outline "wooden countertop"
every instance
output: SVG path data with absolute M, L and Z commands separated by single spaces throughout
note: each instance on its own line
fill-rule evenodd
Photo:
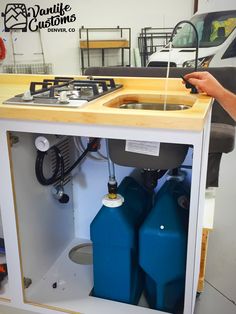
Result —
M 48 107 L 24 105 L 25 106 L 3 104 L 4 101 L 27 90 L 31 81 L 41 81 L 45 78 L 53 78 L 53 76 L 47 76 L 12 74 L 0 74 L 0 119 L 29 120 L 36 120 L 54 122 L 75 123 L 105 125 L 131 126 L 149 128 L 156 128 L 199 131 L 202 130 L 206 116 L 212 102 L 211 98 L 205 95 L 192 95 L 184 86 L 181 79 L 168 79 L 168 95 L 175 99 L 176 97 L 181 99 L 183 103 L 193 103 L 192 107 L 186 110 L 176 111 L 140 110 L 114 108 L 112 104 L 114 100 L 120 97 L 141 97 L 145 95 L 149 97 L 163 97 L 165 86 L 165 79 L 161 78 L 131 78 L 127 77 L 121 78 L 115 78 L 115 82 L 124 85 L 121 89 L 108 94 L 90 102 L 83 107 L 79 108 L 53 107 Z

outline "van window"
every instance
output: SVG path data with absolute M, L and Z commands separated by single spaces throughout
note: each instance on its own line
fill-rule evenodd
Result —
M 222 57 L 222 59 L 224 59 L 236 57 L 236 37 L 227 49 Z
M 194 24 L 198 32 L 199 38 L 199 47 L 213 47 L 222 44 L 225 40 L 232 32 L 236 27 L 236 9 L 231 11 L 216 12 L 203 14 L 198 14 L 192 17 L 190 21 Z M 178 32 L 174 38 L 172 46 L 176 48 L 195 48 L 196 44 L 196 39 L 195 33 L 193 29 L 190 25 L 186 23 Z

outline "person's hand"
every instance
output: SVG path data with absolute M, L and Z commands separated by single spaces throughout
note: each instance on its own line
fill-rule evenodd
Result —
M 187 74 L 183 77 L 187 80 L 197 88 L 198 92 L 204 92 L 208 95 L 213 97 L 217 99 L 222 97 L 222 95 L 224 92 L 224 87 L 208 72 L 192 72 L 194 73 Z
M 208 95 L 216 99 L 225 110 L 230 114 L 232 118 L 236 121 L 236 94 L 233 93 L 226 89 L 208 72 L 192 72 L 194 73 L 187 74 L 183 77 L 196 87 L 199 92 L 204 92 Z

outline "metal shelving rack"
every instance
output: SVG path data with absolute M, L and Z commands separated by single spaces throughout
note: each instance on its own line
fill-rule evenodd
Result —
M 11 30 L 10 33 L 10 38 L 12 53 L 13 64 L 4 64 L 3 67 L 3 72 L 6 73 L 37 74 L 51 74 L 52 72 L 52 63 L 46 63 L 45 59 L 45 55 L 43 45 L 40 29 L 33 34 L 38 34 L 38 38 L 40 46 L 40 50 L 39 52 L 35 52 L 34 55 L 38 55 L 42 57 L 42 61 L 41 62 L 33 63 L 23 63 L 17 62 L 17 56 L 22 56 L 26 53 L 18 53 L 16 52 L 15 41 L 14 39 L 15 35 L 21 33 L 21 31 L 19 30 Z
M 90 67 L 90 57 L 91 50 L 101 50 L 101 56 L 102 66 L 105 66 L 105 50 L 110 49 L 119 49 L 121 52 L 121 63 L 116 66 L 130 66 L 131 62 L 131 28 L 126 28 L 118 26 L 115 28 L 85 28 L 83 25 L 79 30 L 80 45 L 81 63 L 82 74 L 87 67 Z M 116 36 L 118 35 L 120 39 L 112 38 L 108 38 L 108 33 L 112 33 L 114 32 Z M 125 57 L 124 53 L 126 49 L 128 52 L 128 63 L 125 63 Z M 95 33 L 99 34 L 99 36 L 94 38 Z M 87 57 L 87 64 L 85 67 L 85 59 Z M 101 34 L 104 39 L 100 39 Z
M 144 27 L 146 28 L 142 28 L 138 38 L 138 44 L 141 58 L 141 62 L 142 66 L 146 66 L 149 56 L 154 53 L 160 48 L 165 46 L 168 42 L 170 38 L 173 28 L 160 28 Z

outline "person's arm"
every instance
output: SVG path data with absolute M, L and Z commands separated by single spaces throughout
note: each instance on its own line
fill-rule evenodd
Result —
M 208 95 L 214 97 L 231 116 L 236 122 L 236 95 L 232 93 L 226 89 L 208 72 L 194 72 L 184 76 L 184 78 L 190 82 L 191 84 L 195 85 L 199 92 L 204 92 Z

